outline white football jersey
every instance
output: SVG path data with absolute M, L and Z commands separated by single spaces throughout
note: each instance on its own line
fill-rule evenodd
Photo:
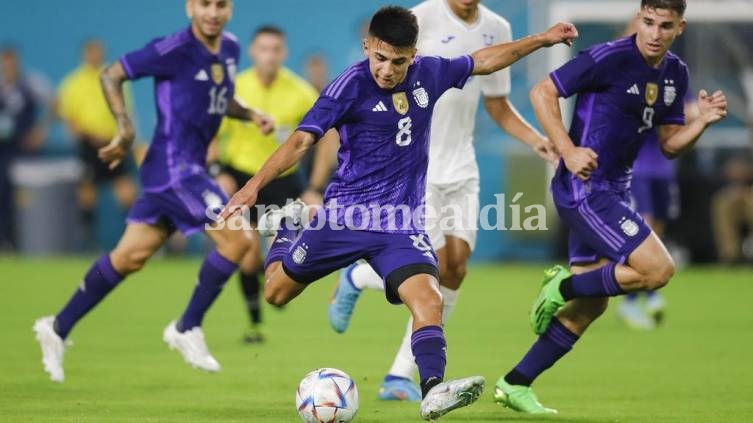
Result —
M 428 174 L 428 184 L 445 184 L 467 179 L 478 178 L 478 168 L 472 143 L 477 109 L 481 92 L 488 97 L 508 96 L 510 92 L 510 72 L 507 68 L 493 74 L 484 76 L 472 76 L 462 90 L 452 89 L 445 92 L 435 105 L 431 126 L 430 155 Z M 490 45 L 512 41 L 511 27 L 507 21 L 479 3 L 479 16 L 476 22 L 469 25 L 456 16 L 450 9 L 445 0 L 427 0 L 411 9 L 418 18 L 419 36 L 417 46 L 419 55 L 434 55 L 446 57 L 455 57 L 468 54 Z

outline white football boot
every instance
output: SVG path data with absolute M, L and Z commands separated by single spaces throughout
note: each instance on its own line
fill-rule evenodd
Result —
M 485 380 L 482 376 L 473 376 L 461 379 L 452 380 L 438 384 L 430 390 L 422 401 L 420 407 L 420 415 L 425 420 L 434 420 L 448 413 L 453 410 L 470 405 L 478 399 L 484 388 Z
M 275 236 L 277 231 L 280 227 L 282 220 L 288 218 L 293 220 L 294 224 L 298 225 L 301 222 L 302 214 L 306 205 L 300 200 L 296 200 L 278 209 L 274 209 L 266 212 L 258 219 L 257 229 L 260 235 L 267 237 Z
M 195 327 L 182 333 L 177 330 L 177 321 L 172 321 L 165 329 L 163 333 L 163 339 L 168 345 L 171 350 L 178 350 L 181 354 L 186 362 L 192 366 L 209 372 L 218 372 L 221 368 L 220 364 L 210 353 L 206 344 L 204 334 L 200 326 Z
M 36 339 L 39 343 L 41 348 L 43 358 L 42 360 L 45 372 L 49 373 L 50 379 L 54 382 L 62 383 L 64 379 L 63 359 L 66 346 L 66 342 L 54 331 L 54 327 L 55 316 L 46 316 L 36 320 L 33 326 L 33 330 L 36 334 Z

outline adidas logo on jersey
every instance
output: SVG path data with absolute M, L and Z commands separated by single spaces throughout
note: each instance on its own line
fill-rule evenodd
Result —
M 207 73 L 204 69 L 201 69 L 195 76 L 195 80 L 200 81 L 208 81 L 209 79 L 209 77 Z
M 379 103 L 375 105 L 372 109 L 372 111 L 377 112 L 383 112 L 388 110 L 382 101 L 379 101 Z
M 633 84 L 626 92 L 630 94 L 639 95 L 640 95 L 640 92 L 638 87 L 637 84 Z

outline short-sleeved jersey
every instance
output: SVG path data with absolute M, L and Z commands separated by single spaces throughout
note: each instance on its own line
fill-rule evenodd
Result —
M 487 97 L 509 96 L 510 91 L 510 69 L 506 68 L 489 75 L 471 77 L 461 90 L 450 90 L 438 100 L 434 110 L 428 176 L 429 183 L 445 184 L 480 177 L 472 143 L 480 93 Z M 418 53 L 422 55 L 434 55 L 446 57 L 455 57 L 472 53 L 487 46 L 512 40 L 511 28 L 506 20 L 480 4 L 478 20 L 472 24 L 467 24 L 456 16 L 449 8 L 445 0 L 427 0 L 412 9 L 417 18 L 419 26 Z
M 338 153 L 338 167 L 325 193 L 325 201 L 330 221 L 360 229 L 391 233 L 414 233 L 423 231 L 423 207 L 425 198 L 430 128 L 433 107 L 440 96 L 450 88 L 462 88 L 473 70 L 473 61 L 469 55 L 450 59 L 431 56 L 417 56 L 407 72 L 405 79 L 393 89 L 381 89 L 370 73 L 368 59 L 353 65 L 327 86 L 297 129 L 320 137 L 330 128 L 337 128 L 342 143 Z M 365 222 L 361 217 L 364 208 L 385 207 L 406 207 L 413 217 L 407 222 L 402 213 L 377 213 L 378 217 Z
M 577 202 L 592 190 L 610 190 L 623 192 L 629 189 L 633 163 L 639 149 L 654 128 L 669 124 L 684 125 L 683 99 L 688 89 L 688 67 L 676 56 L 669 52 L 658 68 L 651 67 L 645 62 L 636 45 L 635 35 L 590 48 L 550 74 L 560 96 L 565 97 L 578 94 L 569 134 L 576 146 L 589 147 L 598 154 L 598 167 L 587 182 L 583 182 L 569 172 L 562 161 L 552 182 L 553 195 L 560 204 Z
M 252 68 L 238 74 L 234 97 L 247 106 L 257 108 L 272 117 L 275 123 L 275 131 L 268 135 L 263 135 L 257 126 L 251 123 L 228 118 L 224 119 L 219 131 L 218 137 L 220 141 L 221 162 L 248 174 L 256 174 L 264 163 L 284 140 L 285 141 L 317 99 L 318 94 L 312 86 L 290 70 L 282 68 L 270 86 L 264 86 L 259 79 L 255 70 Z M 296 171 L 295 167 L 280 176 L 285 176 Z
M 189 28 L 169 36 L 153 40 L 141 49 L 127 54 L 119 59 L 129 79 L 136 79 L 147 76 L 154 77 L 158 119 L 151 144 L 140 170 L 142 185 L 146 191 L 158 191 L 168 188 L 188 176 L 205 172 L 205 163 L 208 145 L 215 135 L 226 112 L 228 101 L 234 94 L 234 82 L 239 56 L 239 47 L 235 37 L 223 32 L 219 54 L 213 54 L 195 37 Z

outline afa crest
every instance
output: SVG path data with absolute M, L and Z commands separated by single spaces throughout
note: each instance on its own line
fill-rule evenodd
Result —
M 223 81 L 225 76 L 224 74 L 224 70 L 222 64 L 218 63 L 213 63 L 215 64 L 212 64 L 210 69 L 211 77 L 212 79 L 215 84 L 220 85 Z
M 418 105 L 422 108 L 426 108 L 429 103 L 429 96 L 427 92 L 424 87 L 419 87 L 413 91 L 413 95 L 414 99 Z
M 647 83 L 646 88 L 645 95 L 645 99 L 648 106 L 653 106 L 658 98 L 658 94 L 659 92 L 657 84 L 653 83 Z
M 393 104 L 394 108 L 399 114 L 404 115 L 408 113 L 409 107 L 408 99 L 405 92 L 399 92 L 392 95 Z

